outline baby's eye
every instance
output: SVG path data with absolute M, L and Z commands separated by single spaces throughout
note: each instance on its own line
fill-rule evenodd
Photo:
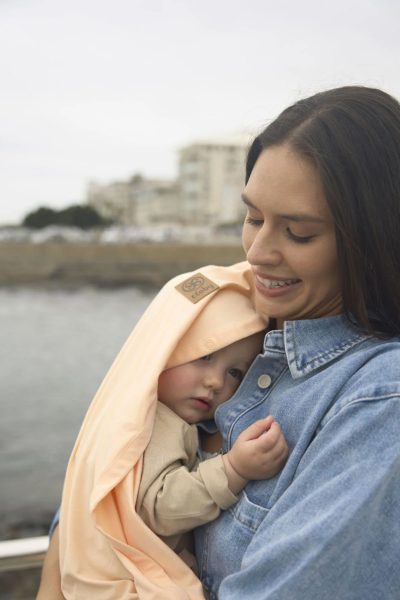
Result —
M 236 379 L 237 379 L 240 381 L 242 381 L 243 377 L 243 373 L 238 369 L 237 368 L 233 368 L 229 370 L 229 374 Z
M 200 361 L 201 360 L 210 360 L 211 358 L 211 354 L 201 357 Z

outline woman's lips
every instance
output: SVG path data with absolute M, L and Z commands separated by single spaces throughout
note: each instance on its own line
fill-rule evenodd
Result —
M 204 412 L 208 412 L 211 409 L 212 405 L 212 400 L 209 398 L 201 397 L 197 397 L 199 398 L 191 398 L 192 404 L 197 408 Z
M 267 277 L 264 275 L 259 274 L 255 274 L 255 284 L 256 288 L 259 292 L 265 296 L 270 297 L 279 297 L 287 294 L 291 292 L 297 288 L 302 282 L 301 280 L 297 279 L 288 279 L 290 278 L 282 279 L 274 279 L 271 277 Z

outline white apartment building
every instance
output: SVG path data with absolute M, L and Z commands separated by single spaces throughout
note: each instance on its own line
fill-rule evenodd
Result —
M 106 185 L 102 185 L 95 182 L 89 182 L 87 190 L 87 202 L 91 205 L 105 218 L 114 220 L 123 225 L 151 226 L 157 224 L 171 224 L 176 223 L 179 211 L 179 197 L 176 181 L 163 179 L 148 179 L 138 174 L 125 182 L 116 182 Z
M 143 227 L 179 224 L 190 226 L 220 226 L 240 223 L 244 219 L 245 211 L 240 197 L 244 187 L 245 171 L 245 159 L 250 137 L 242 134 L 211 138 L 198 141 L 184 147 L 180 150 L 179 175 L 177 180 L 161 179 L 149 179 L 139 174 L 134 175 L 129 181 L 120 181 L 105 185 L 90 181 L 87 191 L 87 200 L 103 217 L 114 220 L 124 225 L 133 225 Z
M 134 217 L 131 223 L 143 227 L 155 225 L 171 225 L 179 222 L 179 199 L 178 186 L 176 180 L 158 179 L 149 179 L 145 178 L 140 175 L 136 175 L 130 180 L 131 192 L 132 212 Z
M 224 225 L 238 223 L 244 218 L 245 211 L 241 199 L 245 177 L 245 159 L 250 140 L 250 136 L 239 134 L 235 135 L 205 139 L 189 145 L 181 149 L 180 153 L 179 176 L 181 218 L 183 222 L 189 224 Z

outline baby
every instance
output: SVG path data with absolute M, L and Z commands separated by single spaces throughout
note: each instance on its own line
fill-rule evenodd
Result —
M 235 342 L 213 353 L 198 359 L 163 371 L 158 380 L 158 403 L 152 436 L 144 455 L 143 472 L 136 507 L 137 512 L 147 525 L 191 566 L 195 566 L 188 558 L 186 539 L 182 538 L 182 534 L 217 517 L 221 509 L 227 509 L 237 501 L 237 497 L 250 479 L 262 479 L 272 477 L 278 473 L 287 458 L 288 448 L 279 426 L 270 416 L 254 424 L 241 434 L 229 452 L 200 462 L 197 456 L 198 438 L 196 423 L 213 418 L 217 407 L 233 396 L 254 359 L 261 350 L 264 333 L 260 332 Z

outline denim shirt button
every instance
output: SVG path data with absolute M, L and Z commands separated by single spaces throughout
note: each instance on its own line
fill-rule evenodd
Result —
M 270 376 L 267 374 L 262 374 L 258 379 L 258 386 L 263 389 L 268 388 L 271 384 L 272 381 Z

